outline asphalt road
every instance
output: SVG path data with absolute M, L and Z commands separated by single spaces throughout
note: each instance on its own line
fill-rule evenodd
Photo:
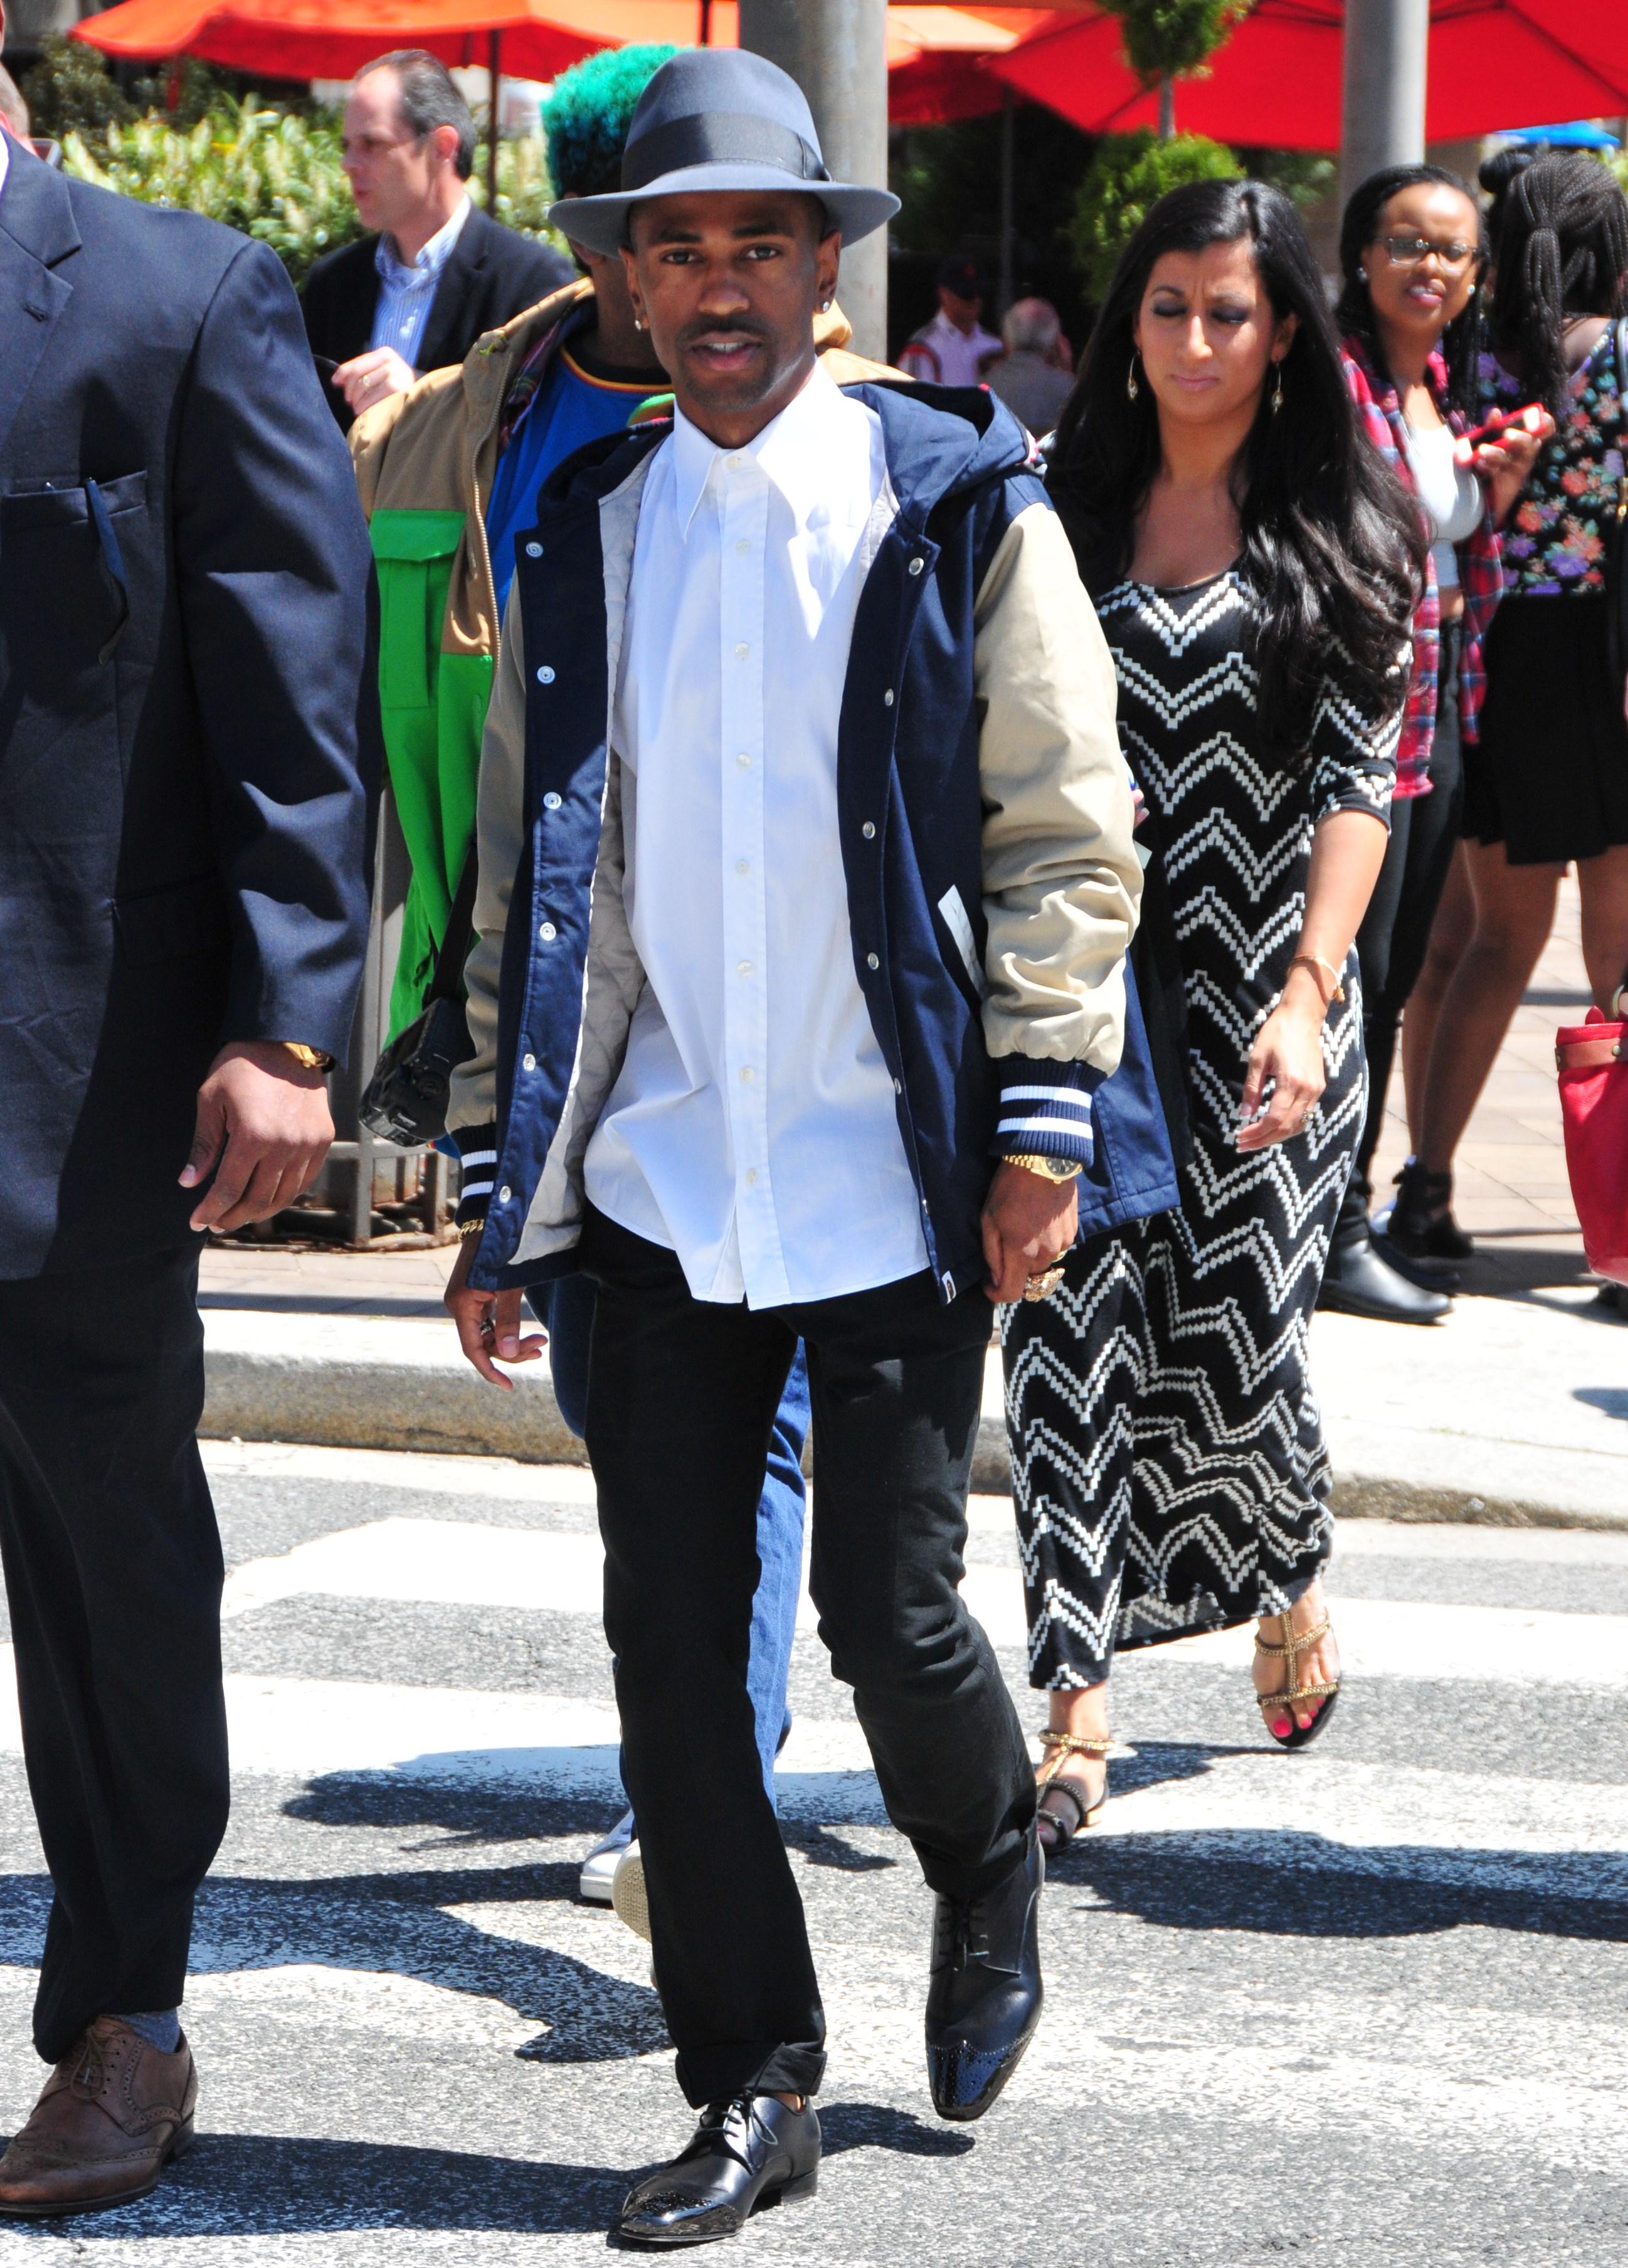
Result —
M 997 2112 L 973 2132 L 933 2120 L 919 2047 L 928 1904 L 910 1852 L 885 1823 L 849 1707 L 810 1633 L 799 1639 L 782 1807 L 821 1964 L 832 2043 L 819 2198 L 761 2217 L 723 2258 L 985 2268 L 1232 2268 L 1296 2257 L 1341 2268 L 1624 2263 L 1628 2246 L 1621 2106 L 1628 2065 L 1628 1536 L 1350 1525 L 1336 1573 L 1351 1685 L 1325 1740 L 1300 1758 L 1271 1751 L 1249 1701 L 1246 1635 L 1139 1654 L 1117 1677 L 1115 1802 L 1046 1893 L 1047 2015 L 1037 2043 Z M 589 2261 L 631 2173 L 671 2153 L 688 2132 L 643 1948 L 608 1911 L 575 1902 L 576 1860 L 617 1807 L 609 1682 L 594 1610 L 597 1550 L 586 1476 L 406 1456 L 227 1446 L 209 1450 L 232 1567 L 225 1631 L 237 1785 L 234 1822 L 202 1904 L 186 2020 L 202 2066 L 201 2143 L 150 2200 L 118 2213 L 0 2234 L 0 2268 L 68 2251 L 95 2268 L 360 2268 Z M 0 1712 L 1 2129 L 23 2116 L 40 2081 L 26 2029 L 47 1896 L 11 1720 Z M 1021 1697 L 1020 1621 L 1008 1506 L 978 1503 L 969 1586 Z

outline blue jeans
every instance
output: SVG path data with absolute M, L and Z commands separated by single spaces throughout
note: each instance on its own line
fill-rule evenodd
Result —
M 792 1727 L 786 1696 L 801 1578 L 806 1491 L 800 1462 L 811 1418 L 806 1355 L 799 1346 L 774 1420 L 757 1517 L 757 1544 L 761 1572 L 754 1601 L 748 1678 L 766 1790 L 775 1804 L 775 1759 Z M 527 1296 L 549 1338 L 549 1353 L 556 1401 L 566 1425 L 579 1439 L 584 1432 L 595 1286 L 586 1276 L 575 1275 L 533 1287 Z

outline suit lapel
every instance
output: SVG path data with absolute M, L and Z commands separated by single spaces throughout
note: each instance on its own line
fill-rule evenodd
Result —
M 80 238 L 74 221 L 69 191 L 60 175 L 28 152 L 13 146 L 0 197 L 0 450 L 4 448 L 55 325 L 73 296 L 72 287 L 54 268 L 79 248 Z
M 473 205 L 439 278 L 418 352 L 416 365 L 422 372 L 438 369 L 461 358 L 453 345 L 459 318 L 489 252 L 493 226 L 481 208 Z

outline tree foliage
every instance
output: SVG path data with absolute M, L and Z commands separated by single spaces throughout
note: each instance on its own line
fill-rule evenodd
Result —
M 40 59 L 26 76 L 20 90 L 29 109 L 33 134 L 43 138 L 59 140 L 74 132 L 99 133 L 107 127 L 131 122 L 139 114 L 110 74 L 101 55 L 84 42 L 55 33 L 44 39 Z
M 1103 5 L 1120 20 L 1122 44 L 1131 69 L 1150 86 L 1173 77 L 1197 73 L 1247 11 L 1250 0 L 1103 0 Z
M 1071 232 L 1074 254 L 1094 299 L 1104 297 L 1123 248 L 1159 196 L 1189 180 L 1243 179 L 1245 169 L 1231 149 L 1204 136 L 1179 136 L 1163 141 L 1143 130 L 1132 135 L 1104 137 L 1075 198 Z

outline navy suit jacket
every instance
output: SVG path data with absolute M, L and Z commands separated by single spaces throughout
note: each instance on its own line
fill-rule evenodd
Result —
M 152 209 L 63 176 L 13 144 L 0 200 L 0 1278 L 105 1265 L 187 1242 L 193 1196 L 176 1186 L 190 1145 L 196 1089 L 217 1049 L 232 1039 L 297 1040 L 343 1055 L 367 937 L 366 844 L 379 750 L 369 546 L 345 451 L 312 371 L 295 295 L 270 250 L 192 214 Z
M 436 285 L 416 364 L 423 372 L 461 363 L 478 338 L 550 295 L 577 275 L 573 264 L 552 247 L 493 221 L 481 207 L 473 206 Z M 327 254 L 313 266 L 301 298 L 312 353 L 340 364 L 369 350 L 380 287 L 376 261 L 379 236 L 372 235 Z M 329 385 L 324 372 L 324 390 L 341 430 L 348 431 L 353 416 L 343 394 Z

